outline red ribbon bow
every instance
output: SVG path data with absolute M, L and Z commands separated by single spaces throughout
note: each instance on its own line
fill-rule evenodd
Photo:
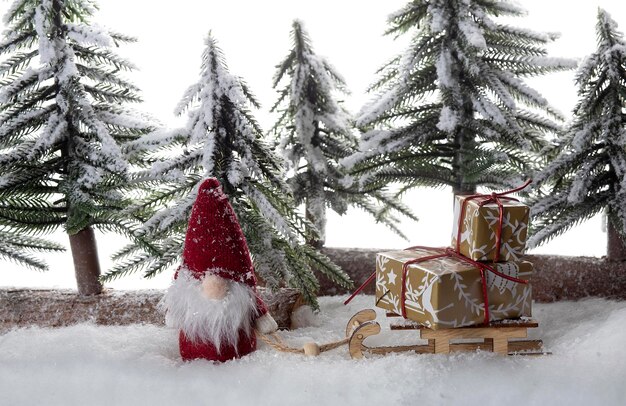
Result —
M 503 218 L 504 210 L 502 200 L 515 201 L 519 200 L 508 196 L 507 195 L 523 190 L 533 181 L 529 179 L 521 186 L 501 193 L 479 194 L 468 195 L 464 200 L 461 206 L 461 211 L 459 216 L 456 243 L 456 253 L 460 252 L 461 237 L 462 231 L 462 227 L 467 205 L 471 200 L 483 198 L 484 200 L 479 203 L 480 207 L 490 203 L 496 203 L 499 211 L 498 222 L 496 232 L 495 253 L 493 262 L 499 262 L 500 258 L 501 242 L 503 223 Z

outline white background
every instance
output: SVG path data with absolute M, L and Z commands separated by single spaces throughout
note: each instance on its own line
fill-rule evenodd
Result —
M 145 102 L 141 107 L 167 124 L 183 124 L 184 118 L 174 119 L 172 111 L 186 87 L 197 81 L 204 38 L 210 29 L 223 50 L 231 72 L 244 78 L 262 103 L 263 109 L 256 114 L 263 127 L 269 130 L 273 119 L 267 112 L 275 100 L 275 93 L 271 87 L 275 67 L 289 50 L 291 22 L 295 17 L 303 21 L 317 53 L 326 56 L 344 76 L 353 94 L 345 100 L 348 108 L 355 112 L 367 101 L 366 88 L 375 78 L 375 69 L 406 46 L 408 37 L 396 39 L 382 36 L 386 26 L 386 16 L 405 5 L 405 0 L 369 1 L 346 0 L 288 1 L 269 0 L 259 1 L 234 0 L 219 2 L 180 0 L 173 2 L 103 0 L 93 21 L 123 33 L 136 36 L 140 41 L 117 50 L 137 65 L 140 70 L 128 76 L 142 89 Z M 351 210 L 344 218 L 329 214 L 326 246 L 391 248 L 412 245 L 448 245 L 451 231 L 451 193 L 449 189 L 422 189 L 406 194 L 405 201 L 421 219 L 418 223 L 407 221 L 402 228 L 411 241 L 404 241 L 357 210 Z M 528 17 L 510 20 L 511 24 L 539 31 L 561 32 L 562 37 L 549 47 L 551 56 L 581 58 L 595 50 L 595 30 L 597 7 L 605 8 L 618 23 L 621 31 L 626 30 L 626 3 L 614 0 L 573 2 L 565 0 L 525 0 L 520 3 L 529 11 Z M 48 255 L 52 270 L 45 274 L 19 268 L 9 263 L 0 263 L 0 286 L 74 287 L 71 254 Z M 599 216 L 532 252 L 566 255 L 602 256 L 605 252 L 606 238 Z M 534 79 L 528 82 L 568 115 L 577 100 L 573 71 Z M 172 276 L 163 274 L 147 282 L 136 275 L 107 285 L 116 288 L 142 288 L 165 287 Z M 108 256 L 120 246 L 120 238 L 109 236 L 100 239 L 100 252 L 104 267 L 109 266 Z M 54 236 L 64 242 L 68 239 L 62 232 Z M 3 15 L 9 4 L 2 1 L 0 9 Z

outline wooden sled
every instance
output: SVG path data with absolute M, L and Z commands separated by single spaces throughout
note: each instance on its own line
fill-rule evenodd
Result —
M 385 354 L 397 352 L 414 352 L 420 354 L 442 354 L 461 351 L 474 351 L 479 349 L 483 351 L 490 351 L 505 355 L 544 355 L 549 353 L 541 351 L 543 344 L 541 340 L 516 340 L 527 337 L 527 329 L 538 327 L 537 321 L 530 319 L 509 320 L 493 322 L 486 326 L 482 325 L 459 328 L 434 330 L 405 319 L 401 319 L 401 323 L 391 323 L 391 330 L 419 330 L 420 338 L 429 340 L 427 344 L 380 347 L 368 347 L 363 342 L 366 338 L 380 333 L 381 327 L 376 320 L 376 312 L 370 308 L 358 312 L 351 318 L 346 327 L 346 336 L 349 340 L 349 351 L 352 358 L 357 359 L 363 358 L 364 353 L 377 354 Z M 394 313 L 387 313 L 387 317 L 402 317 Z M 450 340 L 465 340 L 461 343 L 454 343 Z

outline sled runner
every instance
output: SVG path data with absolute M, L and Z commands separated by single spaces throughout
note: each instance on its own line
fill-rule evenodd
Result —
M 358 312 L 351 318 L 346 327 L 346 336 L 348 340 L 350 356 L 354 359 L 362 359 L 365 353 L 374 354 L 386 354 L 396 352 L 414 352 L 420 354 L 442 354 L 461 351 L 474 351 L 478 349 L 506 355 L 544 355 L 548 353 L 542 351 L 543 344 L 541 340 L 519 340 L 527 337 L 528 328 L 538 328 L 538 322 L 529 318 L 505 320 L 482 325 L 458 328 L 433 330 L 406 319 L 394 313 L 387 313 L 387 317 L 393 317 L 390 328 L 394 330 L 418 330 L 419 338 L 428 340 L 428 344 L 407 345 L 383 347 L 369 347 L 363 343 L 366 338 L 379 334 L 381 330 L 380 324 L 376 320 L 376 312 L 370 308 Z M 464 342 L 452 342 L 460 339 Z

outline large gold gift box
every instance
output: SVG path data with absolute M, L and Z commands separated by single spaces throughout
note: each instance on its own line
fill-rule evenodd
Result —
M 484 302 L 480 270 L 471 264 L 454 257 L 443 257 L 409 265 L 407 271 L 405 301 L 406 317 L 432 329 L 445 328 L 452 328 L 485 323 Z M 401 290 L 403 266 L 406 261 L 437 254 L 434 250 L 420 249 L 412 249 L 378 253 L 376 261 L 376 306 L 401 315 Z M 526 284 L 511 281 L 496 275 L 489 271 L 485 271 L 489 305 L 490 321 L 526 316 L 531 316 L 531 306 L 532 296 L 530 283 Z M 502 262 L 495 264 L 496 270 L 508 276 L 529 281 L 534 270 L 532 263 L 525 261 L 517 262 Z
M 480 197 L 467 201 L 464 216 L 461 222 L 461 235 L 459 249 L 459 253 L 471 259 L 479 261 L 494 261 L 496 250 L 496 232 L 499 222 L 499 211 L 498 206 L 495 202 L 479 205 L 489 197 Z M 519 261 L 525 250 L 529 220 L 529 207 L 520 202 L 506 199 L 502 199 L 503 207 L 503 216 L 499 261 Z M 459 224 L 463 202 L 467 197 L 456 195 L 454 205 L 452 243 L 452 247 L 456 249 Z

